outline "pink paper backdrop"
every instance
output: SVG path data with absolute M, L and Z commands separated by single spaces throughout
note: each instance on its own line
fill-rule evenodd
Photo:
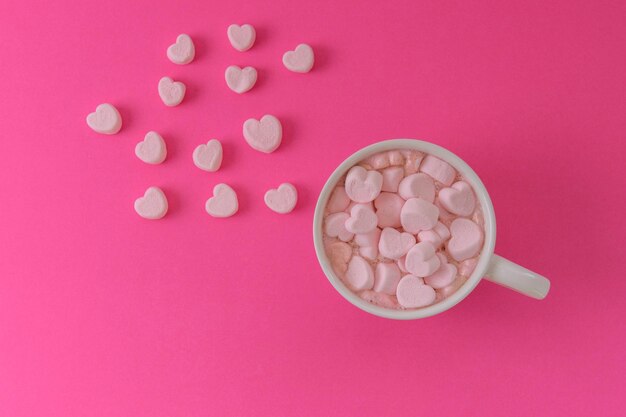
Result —
M 626 9 L 624 1 L 291 1 L 166 1 L 32 2 L 8 0 L 0 2 L 0 36 L 2 40 L 0 122 L 0 416 L 108 417 L 473 415 L 488 416 L 615 416 L 624 414 L 626 271 L 624 264 L 626 87 L 625 77 Z M 550 277 L 553 291 L 540 303 L 485 281 L 455 309 L 437 317 L 414 322 L 395 322 L 368 315 L 348 304 L 333 290 L 318 266 L 312 245 L 311 224 L 315 199 L 327 176 L 348 154 L 374 141 L 402 137 L 425 138 L 453 150 L 473 166 L 490 190 L 498 218 L 498 253 Z M 241 138 L 243 120 L 272 113 L 284 122 L 284 143 L 276 153 L 267 156 L 251 150 Z M 229 220 L 212 219 L 204 211 L 204 203 L 217 182 L 228 182 L 239 192 L 241 212 Z M 125 127 L 116 137 L 98 135 L 88 129 L 83 118 L 100 102 L 111 102 L 121 110 Z M 139 218 L 132 209 L 134 200 L 150 185 L 161 186 L 171 201 L 166 219 L 150 222 Z M 265 190 L 284 181 L 294 182 L 302 196 L 296 211 L 287 217 L 273 214 L 262 203 Z M 151 129 L 162 132 L 169 148 L 168 160 L 162 166 L 147 166 L 134 157 L 134 145 Z M 213 137 L 223 140 L 224 167 L 213 175 L 194 168 L 191 158 L 193 147 Z M 226 89 L 222 73 L 229 64 L 254 65 L 259 71 L 259 85 L 241 97 Z M 317 63 L 310 75 L 293 74 L 282 68 L 281 54 L 302 41 L 313 45 Z M 197 59 L 190 66 L 176 66 L 166 59 L 165 50 L 180 32 L 190 33 L 197 45 Z M 167 74 L 188 84 L 188 96 L 179 108 L 166 108 L 156 95 L 157 80 Z M 258 42 L 250 52 L 239 53 L 229 46 L 224 32 L 232 22 L 251 23 L 258 29 Z

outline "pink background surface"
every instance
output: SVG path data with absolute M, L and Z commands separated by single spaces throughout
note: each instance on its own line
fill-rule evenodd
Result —
M 624 168 L 626 8 L 623 1 L 429 1 L 271 1 L 179 1 L 31 2 L 12 0 L 0 2 L 1 61 L 0 240 L 0 416 L 132 416 L 137 417 L 214 416 L 348 415 L 613 416 L 624 413 L 626 274 L 624 255 L 626 173 Z M 362 312 L 337 295 L 320 270 L 312 246 L 311 227 L 314 202 L 327 176 L 350 153 L 377 140 L 414 136 L 445 146 L 468 161 L 489 188 L 498 218 L 497 252 L 552 279 L 552 291 L 542 303 L 484 281 L 458 307 L 435 318 L 409 322 L 387 321 Z M 251 151 L 241 136 L 242 121 L 269 112 L 284 122 L 284 144 L 272 155 Z M 229 182 L 240 194 L 241 211 L 229 220 L 212 219 L 204 211 L 204 203 L 217 182 Z M 161 221 L 145 221 L 134 214 L 133 201 L 150 185 L 162 186 L 170 201 L 170 213 Z M 90 132 L 83 118 L 103 101 L 119 107 L 125 124 L 119 135 L 108 137 Z M 274 215 L 263 205 L 263 191 L 284 181 L 294 182 L 302 197 L 293 215 Z M 134 145 L 152 128 L 162 133 L 170 151 L 162 166 L 143 165 L 134 155 Z M 214 175 L 194 168 L 191 158 L 193 147 L 213 137 L 223 140 L 224 167 Z M 250 92 L 240 97 L 226 88 L 222 73 L 229 64 L 254 65 L 259 71 L 259 84 Z M 292 74 L 281 66 L 281 54 L 303 41 L 315 48 L 317 64 L 309 75 Z M 197 59 L 190 66 L 176 66 L 166 59 L 165 50 L 180 32 L 190 33 L 197 46 Z M 259 38 L 251 52 L 239 53 L 230 47 L 224 31 L 231 22 L 254 24 Z M 164 74 L 188 83 L 188 96 L 179 108 L 165 108 L 155 89 Z

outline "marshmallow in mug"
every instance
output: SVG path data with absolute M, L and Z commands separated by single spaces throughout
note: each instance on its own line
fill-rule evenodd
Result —
M 411 150 L 394 150 L 374 154 L 352 167 L 331 193 L 325 209 L 323 233 L 326 251 L 334 271 L 343 282 L 362 299 L 385 308 L 398 309 L 411 309 L 425 307 L 449 297 L 461 287 L 473 270 L 481 251 L 484 235 L 482 212 L 472 186 L 448 163 L 434 156 Z

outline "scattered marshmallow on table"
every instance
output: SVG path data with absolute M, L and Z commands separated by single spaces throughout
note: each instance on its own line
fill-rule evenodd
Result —
M 118 133 L 122 126 L 122 120 L 119 112 L 112 104 L 104 103 L 97 106 L 95 111 L 89 114 L 86 118 L 87 125 L 93 130 L 98 133 L 110 135 Z
M 207 200 L 205 207 L 207 213 L 213 217 L 220 218 L 225 218 L 234 215 L 238 210 L 238 201 L 236 192 L 228 185 L 222 183 L 215 186 L 213 190 L 213 196 Z
M 326 206 L 323 231 L 327 249 L 333 268 L 348 287 L 363 299 L 385 308 L 407 309 L 424 307 L 450 296 L 461 287 L 477 263 L 484 238 L 482 212 L 478 206 L 474 191 L 470 184 L 459 177 L 452 165 L 434 156 L 411 150 L 391 150 L 369 156 L 351 167 L 331 192 Z
M 314 64 L 314 53 L 312 48 L 306 44 L 299 44 L 294 50 L 285 52 L 282 59 L 285 67 L 292 72 L 302 73 L 306 73 L 310 71 Z
M 255 68 L 248 66 L 243 69 L 235 65 L 230 65 L 225 72 L 225 79 L 228 87 L 233 91 L 239 94 L 242 94 L 252 89 L 257 80 L 257 72 Z
M 168 204 L 166 196 L 159 187 L 154 186 L 148 188 L 145 192 L 143 196 L 135 200 L 134 207 L 137 214 L 146 219 L 154 220 L 164 217 L 168 210 Z
M 297 202 L 297 190 L 291 183 L 281 183 L 277 189 L 271 189 L 266 192 L 264 198 L 265 203 L 269 208 L 277 213 L 282 214 L 290 213 L 294 209 Z
M 257 120 L 252 118 L 245 121 L 243 125 L 243 134 L 245 141 L 254 149 L 266 153 L 270 153 L 274 151 L 280 146 L 282 139 L 282 126 L 280 122 L 275 116 L 269 115 L 265 115 L 259 120 Z
M 227 30 L 227 35 L 230 42 L 233 47 L 238 51 L 243 52 L 251 48 L 254 44 L 256 37 L 256 33 L 254 27 L 248 24 L 240 25 L 235 24 L 231 24 Z
M 204 171 L 214 172 L 220 169 L 223 157 L 223 149 L 220 141 L 216 139 L 210 139 L 206 144 L 202 144 L 196 147 L 192 156 L 195 166 Z
M 145 135 L 144 140 L 136 144 L 135 153 L 138 158 L 144 162 L 150 164 L 160 164 L 166 159 L 167 153 L 166 145 L 162 137 L 156 131 L 150 131 Z
M 166 76 L 161 78 L 158 85 L 158 92 L 160 97 L 165 105 L 171 107 L 176 106 L 181 103 L 185 95 L 186 87 L 183 83 L 179 81 L 175 81 L 171 78 Z
M 180 34 L 177 38 L 175 43 L 169 46 L 167 50 L 167 55 L 170 61 L 176 64 L 180 65 L 184 65 L 192 62 L 195 56 L 195 47 L 193 42 L 190 36 L 185 34 Z

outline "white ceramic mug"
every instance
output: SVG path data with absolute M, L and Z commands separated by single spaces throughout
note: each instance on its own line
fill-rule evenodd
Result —
M 321 266 L 329 281 L 341 295 L 353 304 L 365 311 L 382 317 L 396 319 L 414 319 L 428 317 L 449 309 L 465 298 L 476 286 L 483 277 L 491 281 L 537 299 L 543 299 L 548 293 L 550 286 L 549 280 L 495 254 L 496 223 L 493 206 L 487 190 L 475 172 L 461 159 L 451 152 L 437 145 L 424 141 L 409 139 L 395 139 L 376 143 L 358 151 L 343 161 L 331 175 L 324 186 L 317 201 L 313 223 L 313 233 L 315 249 Z M 474 271 L 464 284 L 453 294 L 439 302 L 423 308 L 407 310 L 388 309 L 371 303 L 361 298 L 349 289 L 335 273 L 327 256 L 323 242 L 323 224 L 324 210 L 329 198 L 339 179 L 346 174 L 349 169 L 364 159 L 379 152 L 406 148 L 433 155 L 451 164 L 473 188 L 481 206 L 484 217 L 485 237 L 480 256 Z

